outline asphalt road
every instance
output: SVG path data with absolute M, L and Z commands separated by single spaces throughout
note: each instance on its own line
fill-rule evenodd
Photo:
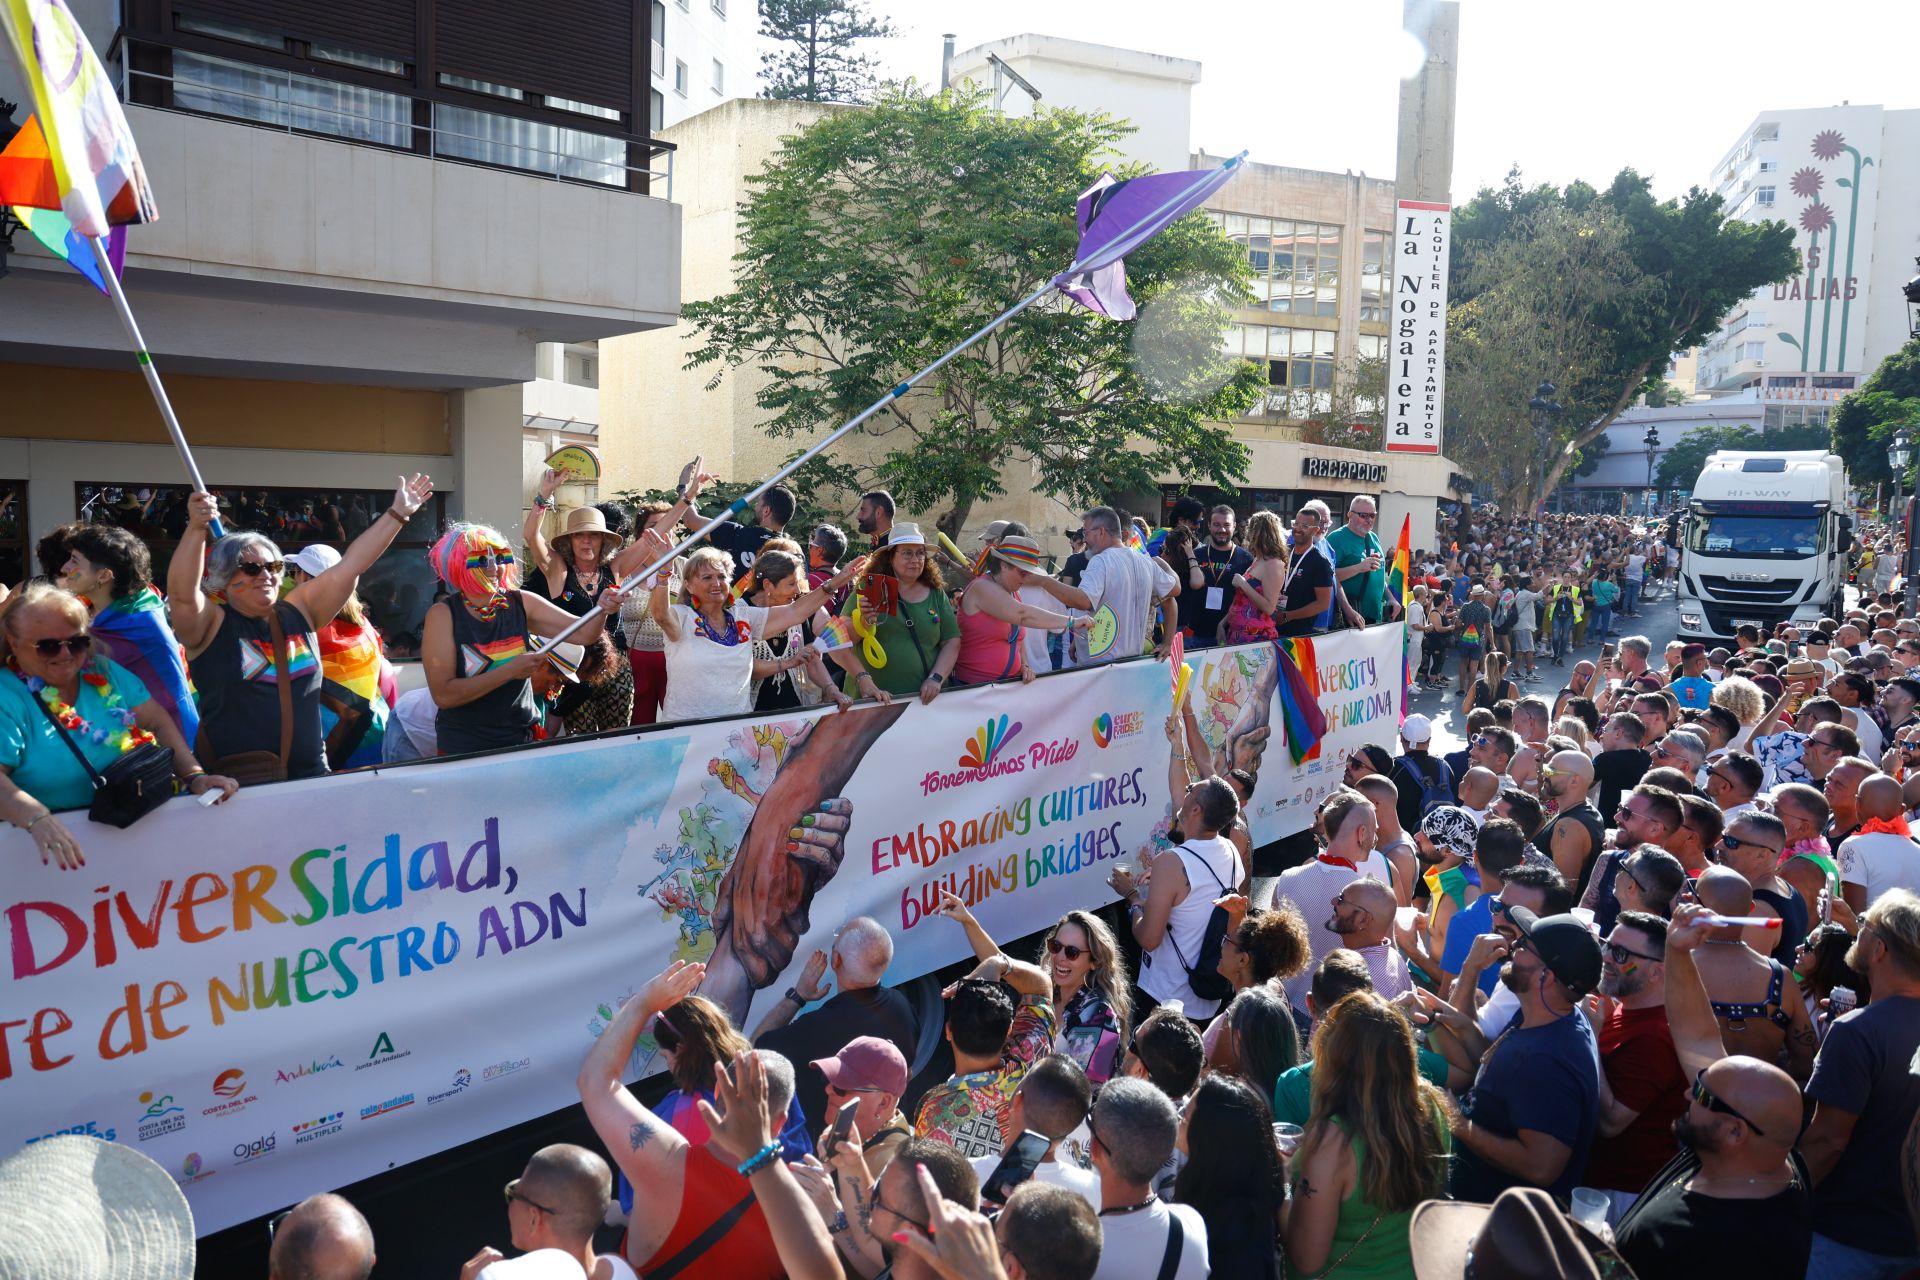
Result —
M 1410 701 L 1410 711 L 1428 716 L 1434 724 L 1432 754 L 1441 755 L 1464 748 L 1465 717 L 1460 710 L 1466 691 L 1458 688 L 1458 661 L 1450 650 L 1448 674 L 1456 681 L 1441 691 L 1430 690 L 1415 694 Z M 1656 664 L 1666 643 L 1678 634 L 1677 602 L 1669 587 L 1656 600 L 1641 599 L 1641 618 L 1615 617 L 1614 626 L 1619 635 L 1644 635 L 1651 641 Z M 1602 643 L 1589 625 L 1588 644 L 1576 650 L 1563 666 L 1556 666 L 1542 655 L 1536 661 L 1538 680 L 1529 684 L 1509 670 L 1523 694 L 1538 694 L 1552 703 L 1565 684 L 1575 660 L 1596 660 Z

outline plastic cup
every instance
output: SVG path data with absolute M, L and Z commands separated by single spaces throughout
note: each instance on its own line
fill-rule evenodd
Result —
M 1304 1136 L 1304 1130 L 1300 1125 L 1284 1122 L 1277 1122 L 1272 1125 L 1275 1140 L 1283 1156 L 1290 1157 L 1297 1149 Z
M 1611 1198 L 1603 1191 L 1576 1186 L 1572 1191 L 1571 1202 L 1571 1214 L 1574 1219 L 1596 1234 L 1603 1232 L 1607 1224 L 1611 1208 Z

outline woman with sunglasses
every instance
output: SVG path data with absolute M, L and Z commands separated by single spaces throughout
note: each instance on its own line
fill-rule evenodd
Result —
M 103 770 L 125 752 L 152 741 L 173 751 L 175 774 L 195 796 L 216 789 L 223 800 L 239 786 L 233 779 L 211 774 L 198 764 L 177 726 L 136 677 L 114 662 L 92 652 L 87 605 L 66 591 L 36 580 L 11 599 L 3 619 L 8 664 L 0 676 L 0 816 L 31 834 L 43 860 L 69 870 L 85 865 L 80 843 L 53 811 L 87 807 L 94 793 L 91 777 L 69 747 L 78 748 L 95 770 Z
M 213 768 L 234 757 L 246 757 L 244 781 L 308 777 L 328 772 L 319 708 L 323 679 L 316 629 L 332 622 L 358 583 L 432 494 L 431 478 L 420 473 L 400 481 L 389 507 L 345 550 L 338 564 L 281 596 L 285 564 L 277 546 L 263 534 L 239 531 L 220 538 L 208 552 L 207 538 L 218 507 L 212 494 L 198 491 L 188 499 L 188 523 L 168 570 L 168 608 L 175 633 L 186 651 L 199 700 L 201 731 L 198 741 Z M 291 688 L 292 725 L 283 727 L 278 683 L 283 676 Z M 286 653 L 284 673 L 275 654 Z

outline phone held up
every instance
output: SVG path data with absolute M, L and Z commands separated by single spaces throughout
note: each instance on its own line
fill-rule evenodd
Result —
M 1051 1140 L 1037 1131 L 1025 1130 L 1003 1156 L 1000 1162 L 982 1185 L 980 1192 L 982 1200 L 997 1205 L 1003 1205 L 1017 1187 L 1032 1177 L 1051 1144 Z

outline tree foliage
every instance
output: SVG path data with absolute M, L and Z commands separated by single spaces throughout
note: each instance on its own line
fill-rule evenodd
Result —
M 774 43 L 772 49 L 762 54 L 764 97 L 822 102 L 855 103 L 869 101 L 876 93 L 875 57 L 855 51 L 856 41 L 894 36 L 897 32 L 887 21 L 871 16 L 859 0 L 759 0 L 762 38 Z
M 956 91 L 928 97 L 900 89 L 863 111 L 835 113 L 784 143 L 743 205 L 735 291 L 682 309 L 700 339 L 688 367 L 712 366 L 716 383 L 731 368 L 760 381 L 757 399 L 775 436 L 808 438 L 862 410 L 1072 261 L 1074 199 L 1102 172 L 1127 125 L 1063 109 L 1015 120 L 984 109 L 984 95 Z M 1219 335 L 1248 295 L 1246 256 L 1207 218 L 1194 214 L 1172 225 L 1127 258 L 1127 276 L 1141 318 L 1120 324 L 1058 299 L 1042 302 L 975 345 L 860 428 L 873 444 L 863 461 L 824 460 L 814 474 L 849 491 L 881 484 L 909 511 L 938 511 L 940 527 L 956 534 L 976 502 L 1004 493 L 1003 474 L 1015 467 L 1043 492 L 1074 502 L 1100 502 L 1114 491 L 1149 490 L 1168 472 L 1196 483 L 1228 484 L 1245 473 L 1247 452 L 1219 422 L 1249 408 L 1265 383 L 1255 365 L 1223 354 Z
M 1387 361 L 1382 357 L 1357 356 L 1344 363 L 1335 379 L 1328 410 L 1303 424 L 1302 437 L 1304 442 L 1375 452 L 1383 450 L 1387 407 Z
M 1913 339 L 1883 361 L 1858 389 L 1840 401 L 1831 419 L 1830 449 L 1845 460 L 1851 485 L 1864 488 L 1892 478 L 1887 453 L 1893 434 L 1904 424 L 1910 436 L 1920 441 L 1920 339 Z M 1912 469 L 1902 481 L 1911 480 Z
M 1721 198 L 1696 188 L 1680 199 L 1654 200 L 1647 180 L 1624 168 L 1604 191 L 1587 184 L 1524 186 L 1516 169 L 1500 189 L 1484 189 L 1454 213 L 1448 375 L 1449 454 L 1481 470 L 1481 456 L 1462 457 L 1457 445 L 1507 464 L 1479 477 L 1516 509 L 1532 509 L 1631 401 L 1660 382 L 1672 352 L 1700 344 L 1731 309 L 1757 289 L 1791 276 L 1797 267 L 1790 230 L 1780 223 L 1752 224 L 1725 219 Z M 1524 406 L 1540 380 L 1555 382 L 1567 412 L 1536 438 Z M 1601 281 L 1565 276 L 1516 281 L 1511 273 L 1551 272 L 1576 264 L 1583 256 L 1604 264 L 1609 274 Z M 1526 243 L 1544 231 L 1588 230 L 1601 244 Z M 1558 339 L 1529 335 L 1528 308 L 1541 328 L 1560 334 Z M 1573 332 L 1581 324 L 1598 330 L 1586 338 Z M 1529 442 L 1524 451 L 1511 448 L 1517 438 Z
M 1742 424 L 1703 427 L 1689 432 L 1663 453 L 1657 471 L 1658 486 L 1663 489 L 1691 489 L 1709 455 L 1718 450 L 1800 450 L 1827 448 L 1827 429 L 1818 425 L 1793 425 L 1767 430 Z

